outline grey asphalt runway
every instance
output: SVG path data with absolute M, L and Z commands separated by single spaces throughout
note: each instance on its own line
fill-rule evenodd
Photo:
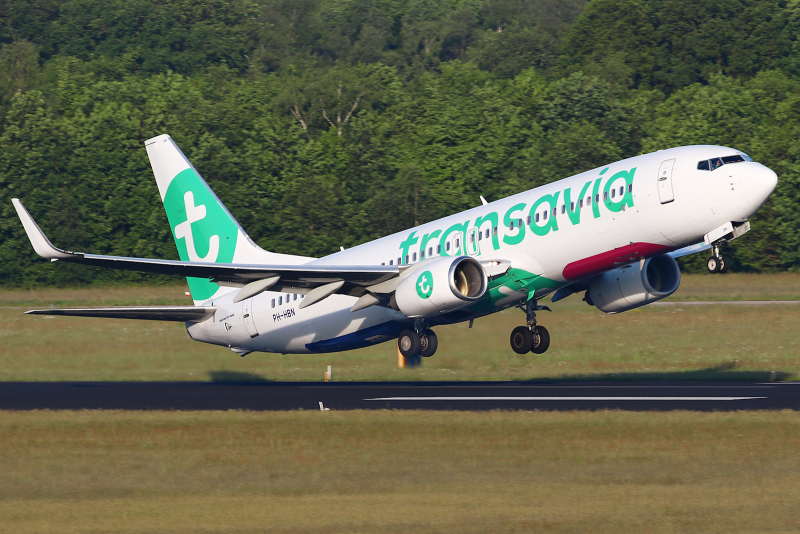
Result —
M 681 409 L 711 411 L 800 409 L 800 382 L 572 382 L 501 382 L 396 382 L 392 383 L 226 382 L 0 382 L 0 409 L 13 410 L 51 409 L 58 410 L 103 409 L 147 410 L 292 410 L 296 409 L 319 410 L 321 406 L 330 410 L 371 409 L 485 410 L 592 410 L 607 409 L 663 411 Z

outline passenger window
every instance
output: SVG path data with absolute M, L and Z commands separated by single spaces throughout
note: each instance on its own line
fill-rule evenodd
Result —
M 531 217 L 529 214 L 527 217 L 527 224 L 530 225 L 531 221 Z
M 576 203 L 572 202 L 570 204 L 570 211 L 573 212 L 575 211 L 575 204 Z
M 523 226 L 523 220 L 520 218 L 518 221 L 518 226 L 521 227 Z
M 556 215 L 556 207 L 553 207 L 552 214 L 554 218 Z
M 479 241 L 483 239 L 483 232 L 479 232 L 478 235 L 478 239 Z
M 498 227 L 496 226 L 494 227 L 493 228 L 493 235 L 497 236 L 498 234 Z
M 539 213 L 536 213 L 535 217 L 535 221 L 538 222 L 540 217 Z
M 297 299 L 297 294 L 294 294 L 293 299 L 295 302 Z
M 428 255 L 429 257 L 433 255 L 433 248 L 431 247 L 429 247 L 428 251 Z
M 566 210 L 566 206 L 567 205 L 563 204 L 562 205 L 561 213 L 564 214 Z
M 512 230 L 515 228 L 515 222 L 513 221 L 511 221 L 509 225 L 509 229 Z
M 425 252 L 424 249 L 420 251 L 420 260 L 424 260 L 425 256 Z
M 408 265 L 409 263 L 409 255 L 406 255 L 405 258 L 405 263 L 403 264 Z
M 412 261 L 415 262 L 417 261 L 417 253 L 415 253 L 417 252 L 413 253 L 412 257 Z
M 446 244 L 446 251 L 449 251 L 450 249 L 450 244 L 449 240 Z
M 546 220 L 547 220 L 548 212 L 549 211 L 544 211 L 543 214 L 543 219 Z
M 271 302 L 272 308 L 274 308 L 276 304 L 276 300 L 273 298 Z
M 454 247 L 455 245 L 455 250 L 459 250 L 460 248 L 460 239 L 456 239 L 455 242 Z
M 703 161 L 700 161 L 697 166 L 698 171 L 699 170 L 706 170 L 706 171 L 710 170 L 708 159 Z
M 384 266 L 385 266 L 385 262 L 382 262 L 381 265 Z
M 624 186 L 620 186 L 619 193 L 619 194 L 621 197 L 624 193 Z
M 722 159 L 718 158 L 714 158 L 710 160 L 709 161 L 711 171 L 715 170 L 723 165 Z
M 599 199 L 600 195 L 598 194 L 596 194 L 595 197 L 595 203 L 599 203 Z
M 390 260 L 389 263 L 389 265 L 393 265 L 393 260 Z
M 439 254 L 441 253 L 441 244 L 438 244 L 436 248 L 436 253 Z
M 278 300 L 278 304 L 279 306 L 282 305 L 283 301 L 282 297 L 279 297 Z
M 616 189 L 612 189 L 611 192 L 611 197 L 612 199 L 615 198 L 615 193 Z
M 632 193 L 632 183 L 630 184 L 628 184 L 628 193 Z
M 580 199 L 579 202 L 579 209 L 583 207 L 583 199 Z
M 398 266 L 402 265 L 401 259 L 399 256 L 397 259 L 397 264 Z
M 485 232 L 485 237 L 488 238 L 489 238 L 490 234 L 490 230 L 488 228 Z

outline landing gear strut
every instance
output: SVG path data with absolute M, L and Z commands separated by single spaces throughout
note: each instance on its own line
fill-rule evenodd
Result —
M 728 269 L 728 263 L 724 259 L 720 253 L 719 247 L 720 243 L 715 243 L 712 247 L 712 255 L 707 262 L 707 266 L 708 270 L 712 273 L 725 273 Z
M 515 328 L 512 332 L 510 340 L 512 350 L 519 354 L 525 354 L 529 352 L 537 354 L 542 354 L 549 348 L 550 340 L 549 333 L 545 327 L 537 325 L 536 312 L 542 310 L 551 311 L 547 306 L 539 306 L 534 298 L 525 303 L 524 309 L 522 305 L 519 307 L 525 310 L 527 317 L 526 326 L 520 326 Z
M 415 322 L 413 330 L 409 329 L 402 331 L 398 337 L 398 347 L 400 352 L 407 361 L 412 361 L 417 360 L 421 357 L 432 357 L 438 348 L 438 339 L 435 333 L 425 325 L 424 321 L 418 320 Z

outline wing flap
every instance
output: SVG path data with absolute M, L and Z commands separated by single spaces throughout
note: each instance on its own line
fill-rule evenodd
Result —
M 26 314 L 37 315 L 87 317 L 148 320 L 186 322 L 200 322 L 212 316 L 216 312 L 216 307 L 210 306 L 197 307 L 193 306 L 144 306 L 142 307 L 116 307 L 94 308 L 48 309 L 27 311 Z

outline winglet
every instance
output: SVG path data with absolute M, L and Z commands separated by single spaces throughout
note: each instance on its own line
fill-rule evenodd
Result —
M 37 254 L 44 258 L 53 260 L 67 258 L 75 255 L 66 251 L 56 248 L 48 239 L 23 205 L 17 198 L 13 198 L 12 202 L 14 206 L 32 245 Z

